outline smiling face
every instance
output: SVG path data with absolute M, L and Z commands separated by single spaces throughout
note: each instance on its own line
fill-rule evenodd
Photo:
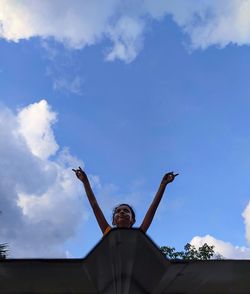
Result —
M 129 206 L 122 204 L 115 209 L 113 216 L 113 225 L 117 226 L 119 228 L 130 228 L 134 223 L 135 222 L 133 214 Z

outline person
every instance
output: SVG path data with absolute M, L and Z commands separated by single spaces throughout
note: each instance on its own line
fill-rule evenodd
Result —
M 99 226 L 105 236 L 112 228 L 108 223 L 101 209 L 98 204 L 90 184 L 87 176 L 85 172 L 80 167 L 77 169 L 72 169 L 75 173 L 77 177 L 83 184 L 89 201 Z M 148 210 L 140 227 L 139 228 L 145 233 L 146 233 L 154 217 L 156 211 L 164 193 L 166 187 L 169 183 L 173 182 L 175 178 L 178 174 L 174 174 L 173 171 L 165 174 L 161 182 L 158 190 Z M 112 225 L 118 228 L 130 228 L 134 225 L 135 221 L 135 215 L 134 211 L 130 205 L 126 204 L 121 204 L 114 208 L 113 212 Z

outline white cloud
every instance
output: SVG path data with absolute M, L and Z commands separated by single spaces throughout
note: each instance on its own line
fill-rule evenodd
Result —
M 16 42 L 22 39 L 28 39 L 32 37 L 40 37 L 44 39 L 52 37 L 56 40 L 63 43 L 68 47 L 78 49 L 95 44 L 104 39 L 109 39 L 112 43 L 107 55 L 107 60 L 121 59 L 129 63 L 137 56 L 143 46 L 143 36 L 147 25 L 153 20 L 160 21 L 165 17 L 171 15 L 174 21 L 190 36 L 192 48 L 206 48 L 211 45 L 216 45 L 223 47 L 231 43 L 242 45 L 250 43 L 250 2 L 246 0 L 205 0 L 201 1 L 193 0 L 186 1 L 180 0 L 171 1 L 161 0 L 136 0 L 132 1 L 112 0 L 101 1 L 95 0 L 74 0 L 70 1 L 64 0 L 45 0 L 41 1 L 29 0 L 0 0 L 0 37 Z
M 56 118 L 56 113 L 52 111 L 45 99 L 39 102 L 29 105 L 19 111 L 17 115 L 8 109 L 0 106 L 0 137 L 1 141 L 0 148 L 0 209 L 2 213 L 0 217 L 1 224 L 0 229 L 0 243 L 8 242 L 10 249 L 10 257 L 65 257 L 71 254 L 64 249 L 65 242 L 70 238 L 74 237 L 78 225 L 83 223 L 90 215 L 88 202 L 86 210 L 83 203 L 87 202 L 82 185 L 76 178 L 72 171 L 72 167 L 84 166 L 83 162 L 71 155 L 67 148 L 59 148 L 54 136 L 52 126 Z M 111 212 L 113 207 L 119 203 L 124 202 L 136 204 L 142 196 L 137 192 L 120 195 L 119 188 L 112 184 L 103 184 L 97 175 L 89 175 L 90 182 L 103 210 L 110 216 L 107 220 L 111 222 Z M 54 154 L 53 159 L 49 156 Z M 42 148 L 37 145 L 41 144 Z
M 247 206 L 243 212 L 242 215 L 243 216 L 246 230 L 246 238 L 249 244 L 250 244 L 250 201 Z
M 63 77 L 55 78 L 53 82 L 53 89 L 59 91 L 65 90 L 69 92 L 77 95 L 81 95 L 82 93 L 82 88 L 83 80 L 80 76 L 76 76 L 72 78 L 67 79 L 69 78 Z
M 19 126 L 18 131 L 21 133 L 25 140 L 32 153 L 42 159 L 45 159 L 54 154 L 55 154 L 58 149 L 58 146 L 55 140 L 52 129 L 51 130 L 51 125 L 56 122 L 56 113 L 50 111 L 50 108 L 46 101 L 47 100 L 42 100 L 38 103 L 35 103 L 21 110 L 18 115 L 18 120 Z
M 195 1 L 197 0 L 186 1 L 176 0 L 178 1 L 173 1 L 169 7 L 168 12 L 172 14 L 174 21 L 190 36 L 193 49 L 194 48 L 200 48 L 204 49 L 211 45 L 218 45 L 219 47 L 223 47 L 231 43 L 239 45 L 250 44 L 250 2 L 245 0 L 211 0 Z
M 250 259 L 250 248 L 237 246 L 232 245 L 230 242 L 226 242 L 215 238 L 209 235 L 207 235 L 203 237 L 195 236 L 190 242 L 190 244 L 194 245 L 196 248 L 200 247 L 205 243 L 206 243 L 211 246 L 212 245 L 214 246 L 215 254 L 219 254 L 223 256 L 224 258 L 229 259 Z
M 1 224 L 0 229 L 0 241 L 9 243 L 11 257 L 62 257 L 66 255 L 63 245 L 67 239 L 74 236 L 77 226 L 89 216 L 83 205 L 83 191 L 71 170 L 72 166 L 84 165 L 81 161 L 71 155 L 68 150 L 64 149 L 57 153 L 53 160 L 47 158 L 59 147 L 55 141 L 51 125 L 55 120 L 56 114 L 51 110 L 46 101 L 42 101 L 30 105 L 20 111 L 18 115 L 14 115 L 10 110 L 0 106 L 0 135 L 1 139 L 0 150 L 0 206 L 2 213 L 0 217 Z M 38 143 L 42 145 L 42 150 L 37 147 Z M 34 131 L 36 124 L 38 132 Z M 50 132 L 50 136 L 45 135 Z
M 111 16 L 116 5 L 116 1 L 112 0 L 103 1 L 91 0 L 87 0 L 83 1 L 79 0 L 67 1 L 56 0 L 52 1 L 46 0 L 37 2 L 36 0 L 24 0 L 21 2 L 17 0 L 1 0 L 0 5 L 0 18 L 2 22 L 2 35 L 7 39 L 17 41 L 20 39 L 27 39 L 34 36 L 53 37 L 58 41 L 62 41 L 75 48 L 80 48 L 86 45 L 90 45 L 96 42 L 102 35 L 103 29 Z
M 197 236 L 192 239 L 190 243 L 196 247 L 198 248 L 199 247 L 206 243 L 209 245 L 214 245 L 215 249 L 216 254 L 221 254 L 224 258 L 231 259 L 250 259 L 250 247 L 238 246 L 236 246 L 230 243 L 231 242 L 226 242 L 215 238 L 209 235 L 207 235 L 203 237 Z M 242 214 L 242 215 L 244 219 L 246 235 L 246 239 L 249 245 L 250 243 L 250 202 L 249 202 Z
M 0 14 L 1 28 L 0 33 L 4 39 L 15 41 L 22 39 L 27 39 L 38 36 L 43 38 L 54 37 L 57 41 L 62 42 L 67 46 L 74 48 L 82 48 L 89 45 L 92 45 L 99 41 L 105 36 L 107 27 L 108 27 L 117 11 L 120 1 L 114 0 L 101 1 L 95 0 L 74 0 L 70 1 L 64 0 L 56 0 L 52 1 L 48 0 L 39 1 L 29 0 L 25 0 L 21 2 L 17 0 L 0 0 Z
M 17 42 L 22 39 L 28 39 L 32 37 L 40 37 L 44 39 L 51 37 L 60 42 L 64 43 L 65 46 L 76 49 L 80 49 L 97 43 L 106 38 L 111 39 L 112 45 L 107 56 L 107 60 L 113 60 L 117 58 L 129 62 L 136 57 L 142 46 L 142 35 L 144 28 L 144 23 L 141 16 L 141 1 L 129 1 L 125 3 L 121 0 L 108 0 L 104 1 L 94 0 L 74 0 L 70 1 L 64 0 L 44 0 L 39 2 L 32 0 L 24 0 L 21 2 L 17 0 L 0 0 L 0 36 L 5 39 Z M 133 8 L 135 8 L 135 14 Z
M 112 61 L 116 59 L 120 59 L 125 61 L 129 63 L 134 60 L 138 53 L 141 49 L 143 40 L 142 39 L 143 32 L 144 26 L 142 19 L 135 19 L 131 17 L 121 17 L 114 28 L 111 25 L 108 31 L 108 34 L 113 43 L 113 46 L 107 56 L 107 60 Z

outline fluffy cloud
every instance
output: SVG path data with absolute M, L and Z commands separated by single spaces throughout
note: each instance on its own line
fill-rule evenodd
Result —
M 113 47 L 109 52 L 107 56 L 107 60 L 112 61 L 116 59 L 116 58 L 121 59 L 127 62 L 131 62 L 136 57 L 142 46 L 142 38 L 144 27 L 144 23 L 141 19 L 129 17 L 121 17 L 117 23 L 115 27 L 110 27 L 108 31 L 108 35 L 113 42 Z
M 132 1 L 112 0 L 103 1 L 93 0 L 74 0 L 70 1 L 62 0 L 45 0 L 41 1 L 29 0 L 0 0 L 0 35 L 7 40 L 16 41 L 38 36 L 44 39 L 51 37 L 71 48 L 81 48 L 94 44 L 108 38 L 111 42 L 111 46 L 107 53 L 107 60 L 121 59 L 129 63 L 136 57 L 143 46 L 143 35 L 148 24 L 153 20 L 160 21 L 167 15 L 171 15 L 174 20 L 190 37 L 192 48 L 205 48 L 211 45 L 216 45 L 223 47 L 231 43 L 241 45 L 250 43 L 250 2 L 245 0 L 205 0 L 201 1 L 193 0 L 187 1 L 177 0 L 173 1 L 159 0 L 136 0 Z
M 48 37 L 53 36 L 59 41 L 62 41 L 75 48 L 80 48 L 86 45 L 90 45 L 96 42 L 102 36 L 104 28 L 112 15 L 116 5 L 116 1 L 110 0 L 104 2 L 95 0 L 80 1 L 76 0 L 71 1 L 59 0 L 51 1 L 47 0 L 39 2 L 32 0 L 25 0 L 21 2 L 17 0 L 1 0 L 0 5 L 0 18 L 2 22 L 2 35 L 7 39 L 17 41 L 20 39 L 27 39 L 36 36 Z
M 250 259 L 250 248 L 244 247 L 235 246 L 228 242 L 223 241 L 215 238 L 209 235 L 205 235 L 207 236 L 201 237 L 197 236 L 192 239 L 190 243 L 191 244 L 198 248 L 199 247 L 200 247 L 205 243 L 206 243 L 211 246 L 212 244 L 215 248 L 215 253 L 218 254 L 222 255 L 224 258 L 229 259 Z
M 250 201 L 247 206 L 243 212 L 242 215 L 244 219 L 246 230 L 246 238 L 249 244 L 250 244 Z
M 225 258 L 230 259 L 250 259 L 250 247 L 239 246 L 235 246 L 229 242 L 226 242 L 215 238 L 209 235 L 207 235 L 203 237 L 197 236 L 195 237 L 189 242 L 196 247 L 200 247 L 205 243 L 206 243 L 211 246 L 212 244 L 215 248 L 215 253 L 221 255 Z M 250 202 L 249 202 L 242 214 L 242 215 L 244 219 L 246 235 L 246 239 L 249 245 L 250 243 Z
M 222 48 L 231 43 L 239 45 L 250 44 L 250 2 L 245 0 L 211 0 L 195 1 L 197 0 L 185 1 L 178 0 L 171 2 L 168 8 L 168 11 L 172 16 L 174 20 L 191 38 L 191 44 L 193 48 L 200 48 L 204 49 L 211 45 L 216 45 Z
M 54 154 L 55 154 L 58 149 L 58 146 L 55 140 L 51 126 L 56 120 L 56 113 L 50 111 L 49 106 L 45 100 L 41 100 L 39 103 L 35 103 L 21 110 L 18 115 L 18 130 L 24 138 L 28 146 L 32 153 L 42 159 L 45 159 Z
M 21 39 L 27 39 L 38 36 L 43 38 L 54 37 L 57 41 L 62 42 L 67 46 L 74 48 L 82 48 L 88 45 L 92 45 L 101 40 L 106 34 L 108 29 L 115 21 L 115 16 L 121 1 L 113 0 L 102 1 L 94 0 L 83 1 L 79 0 L 68 1 L 64 0 L 57 0 L 53 1 L 47 0 L 37 2 L 33 0 L 25 0 L 21 2 L 17 0 L 0 0 L 0 20 L 1 22 L 0 33 L 2 37 L 8 40 L 17 41 Z
M 8 242 L 10 249 L 10 257 L 65 257 L 69 255 L 64 248 L 65 242 L 70 238 L 74 237 L 78 225 L 83 223 L 89 216 L 89 203 L 86 210 L 84 206 L 82 185 L 76 179 L 71 169 L 78 166 L 84 166 L 83 162 L 71 155 L 68 149 L 59 147 L 55 139 L 52 127 L 56 120 L 57 115 L 48 104 L 45 99 L 21 109 L 17 114 L 4 107 L 0 106 L 0 136 L 1 140 L 0 149 L 0 208 L 2 212 L 0 216 L 0 243 Z M 103 184 L 98 176 L 90 174 L 89 179 L 103 210 L 109 214 L 113 207 L 118 203 L 126 201 L 133 204 L 137 203 L 141 197 L 140 193 L 136 192 L 125 195 L 120 193 L 118 187 L 112 184 Z
M 0 151 L 0 180 L 0 206 L 2 213 L 0 217 L 1 224 L 0 229 L 1 242 L 9 242 L 11 257 L 61 257 L 66 256 L 63 246 L 65 241 L 74 235 L 77 227 L 88 215 L 83 205 L 82 192 L 71 170 L 72 166 L 84 165 L 81 161 L 71 155 L 67 149 L 60 150 L 51 160 L 50 155 L 55 154 L 58 146 L 55 140 L 51 126 L 55 121 L 56 115 L 50 108 L 46 101 L 42 100 L 38 103 L 34 103 L 19 111 L 17 115 L 13 114 L 10 110 L 3 107 L 0 108 L 0 134 L 1 138 Z

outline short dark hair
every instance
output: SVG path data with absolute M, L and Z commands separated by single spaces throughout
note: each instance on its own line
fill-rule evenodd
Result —
M 117 208 L 120 208 L 118 207 L 125 205 L 123 206 L 127 206 L 131 211 L 134 224 L 136 221 L 135 213 L 133 208 L 129 205 L 124 203 L 123 203 L 118 205 L 113 209 L 112 220 L 112 224 L 114 224 L 114 216 Z

